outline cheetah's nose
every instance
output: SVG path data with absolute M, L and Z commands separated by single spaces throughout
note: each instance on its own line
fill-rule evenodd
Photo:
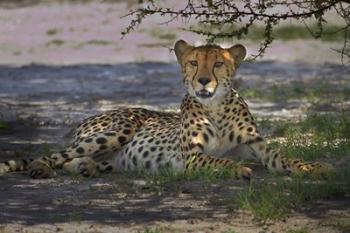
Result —
M 207 77 L 200 77 L 198 80 L 198 82 L 204 86 L 210 82 L 211 80 Z

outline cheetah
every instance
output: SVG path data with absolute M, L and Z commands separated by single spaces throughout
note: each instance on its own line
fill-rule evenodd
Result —
M 181 103 L 180 113 L 161 112 L 138 108 L 121 108 L 88 118 L 76 127 L 71 144 L 63 150 L 34 160 L 26 159 L 0 163 L 0 175 L 10 172 L 27 170 L 32 178 L 48 178 L 55 175 L 55 169 L 61 168 L 69 172 L 87 177 L 95 177 L 108 172 L 135 171 L 139 169 L 144 169 L 149 172 L 158 172 L 165 168 L 171 169 L 177 172 L 183 172 L 206 168 L 226 168 L 237 178 L 250 179 L 252 175 L 252 169 L 233 161 L 231 151 L 244 154 L 260 162 L 271 172 L 275 172 L 303 174 L 327 174 L 334 168 L 328 163 L 308 162 L 286 158 L 276 150 L 271 149 L 259 132 L 246 103 L 232 86 L 232 81 L 236 71 L 243 61 L 246 55 L 246 48 L 242 45 L 238 44 L 229 48 L 225 48 L 212 44 L 195 47 L 180 39 L 175 45 L 174 50 L 183 75 L 183 83 L 187 92 Z

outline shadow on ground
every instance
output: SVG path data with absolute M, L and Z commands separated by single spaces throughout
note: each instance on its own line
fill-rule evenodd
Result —
M 75 124 L 90 115 L 124 106 L 141 106 L 158 109 L 175 110 L 179 105 L 184 92 L 179 68 L 177 64 L 154 63 L 127 63 L 114 65 L 93 65 L 57 66 L 33 65 L 20 67 L 0 66 L 1 83 L 0 88 L 0 158 L 4 160 L 39 156 L 61 147 L 64 143 L 64 137 Z M 155 221 L 173 222 L 180 220 L 202 219 L 208 222 L 224 222 L 228 219 L 228 223 L 237 226 L 237 220 L 233 216 L 237 214 L 232 198 L 236 191 L 248 186 L 243 181 L 225 180 L 209 185 L 202 181 L 169 183 L 163 186 L 150 184 L 142 178 L 133 179 L 125 175 L 109 176 L 91 180 L 60 174 L 55 178 L 46 180 L 31 180 L 24 174 L 10 174 L 0 177 L 0 224 L 17 224 L 17 226 L 32 226 L 40 224 L 80 223 L 85 222 L 109 225 L 146 224 Z M 267 91 L 274 83 L 315 82 L 326 80 L 340 84 L 349 82 L 349 75 L 342 66 L 327 64 L 322 66 L 303 63 L 278 63 L 268 61 L 244 64 L 239 71 L 234 86 L 242 89 L 249 88 Z M 294 102 L 282 103 L 285 111 L 281 111 L 281 105 L 271 103 L 249 102 L 253 112 L 258 115 L 264 113 L 290 116 L 299 116 L 303 111 L 292 112 L 300 107 Z M 336 209 L 345 209 L 349 207 L 340 200 L 330 205 L 320 205 L 318 211 L 306 211 L 305 215 L 315 219 L 322 219 L 325 212 Z M 255 170 L 258 180 L 267 173 L 259 167 Z M 258 232 L 259 228 L 255 227 L 253 232 Z
M 143 180 L 135 180 L 124 176 L 123 179 L 116 177 L 105 177 L 92 180 L 71 178 L 61 174 L 58 178 L 43 180 L 30 180 L 27 176 L 17 174 L 0 177 L 1 188 L 0 195 L 0 223 L 19 223 L 25 225 L 88 221 L 95 223 L 106 224 L 147 223 L 153 221 L 164 221 L 183 220 L 195 218 L 215 220 L 234 213 L 228 207 L 233 204 L 223 201 L 246 184 L 242 181 L 227 180 L 215 185 L 209 185 L 199 181 L 193 182 L 179 182 L 164 186 L 150 185 Z

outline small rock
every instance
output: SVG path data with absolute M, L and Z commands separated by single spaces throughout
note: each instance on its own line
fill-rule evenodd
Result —
M 147 182 L 144 180 L 134 180 L 133 183 L 134 185 L 139 186 L 146 186 Z

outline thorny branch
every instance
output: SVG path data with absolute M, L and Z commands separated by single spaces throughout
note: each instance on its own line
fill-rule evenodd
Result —
M 235 1 L 229 0 L 184 0 L 186 4 L 184 8 L 173 8 L 161 6 L 162 1 L 152 0 L 140 0 L 140 4 L 138 9 L 129 11 L 125 16 L 132 16 L 133 18 L 128 26 L 122 33 L 123 36 L 129 33 L 137 27 L 147 16 L 156 15 L 164 16 L 166 24 L 179 19 L 185 20 L 189 22 L 194 22 L 198 27 L 190 26 L 184 29 L 206 37 L 209 44 L 219 39 L 228 39 L 232 38 L 243 39 L 247 36 L 251 28 L 255 23 L 260 22 L 264 29 L 264 38 L 261 42 L 258 53 L 252 56 L 252 60 L 262 56 L 268 47 L 274 40 L 272 35 L 274 28 L 283 21 L 293 19 L 301 21 L 314 38 L 319 38 L 325 33 L 323 27 L 327 22 L 325 13 L 331 11 L 335 12 L 343 21 L 345 26 L 340 30 L 344 32 L 344 41 L 343 48 L 339 50 L 343 64 L 350 64 L 350 43 L 349 39 L 350 17 L 350 0 L 289 0 L 285 1 L 275 0 L 239 0 Z M 307 20 L 316 20 L 317 24 L 317 31 L 312 31 L 305 22 Z M 215 28 L 218 30 L 208 30 L 208 28 Z M 229 30 L 220 30 L 224 27 Z

